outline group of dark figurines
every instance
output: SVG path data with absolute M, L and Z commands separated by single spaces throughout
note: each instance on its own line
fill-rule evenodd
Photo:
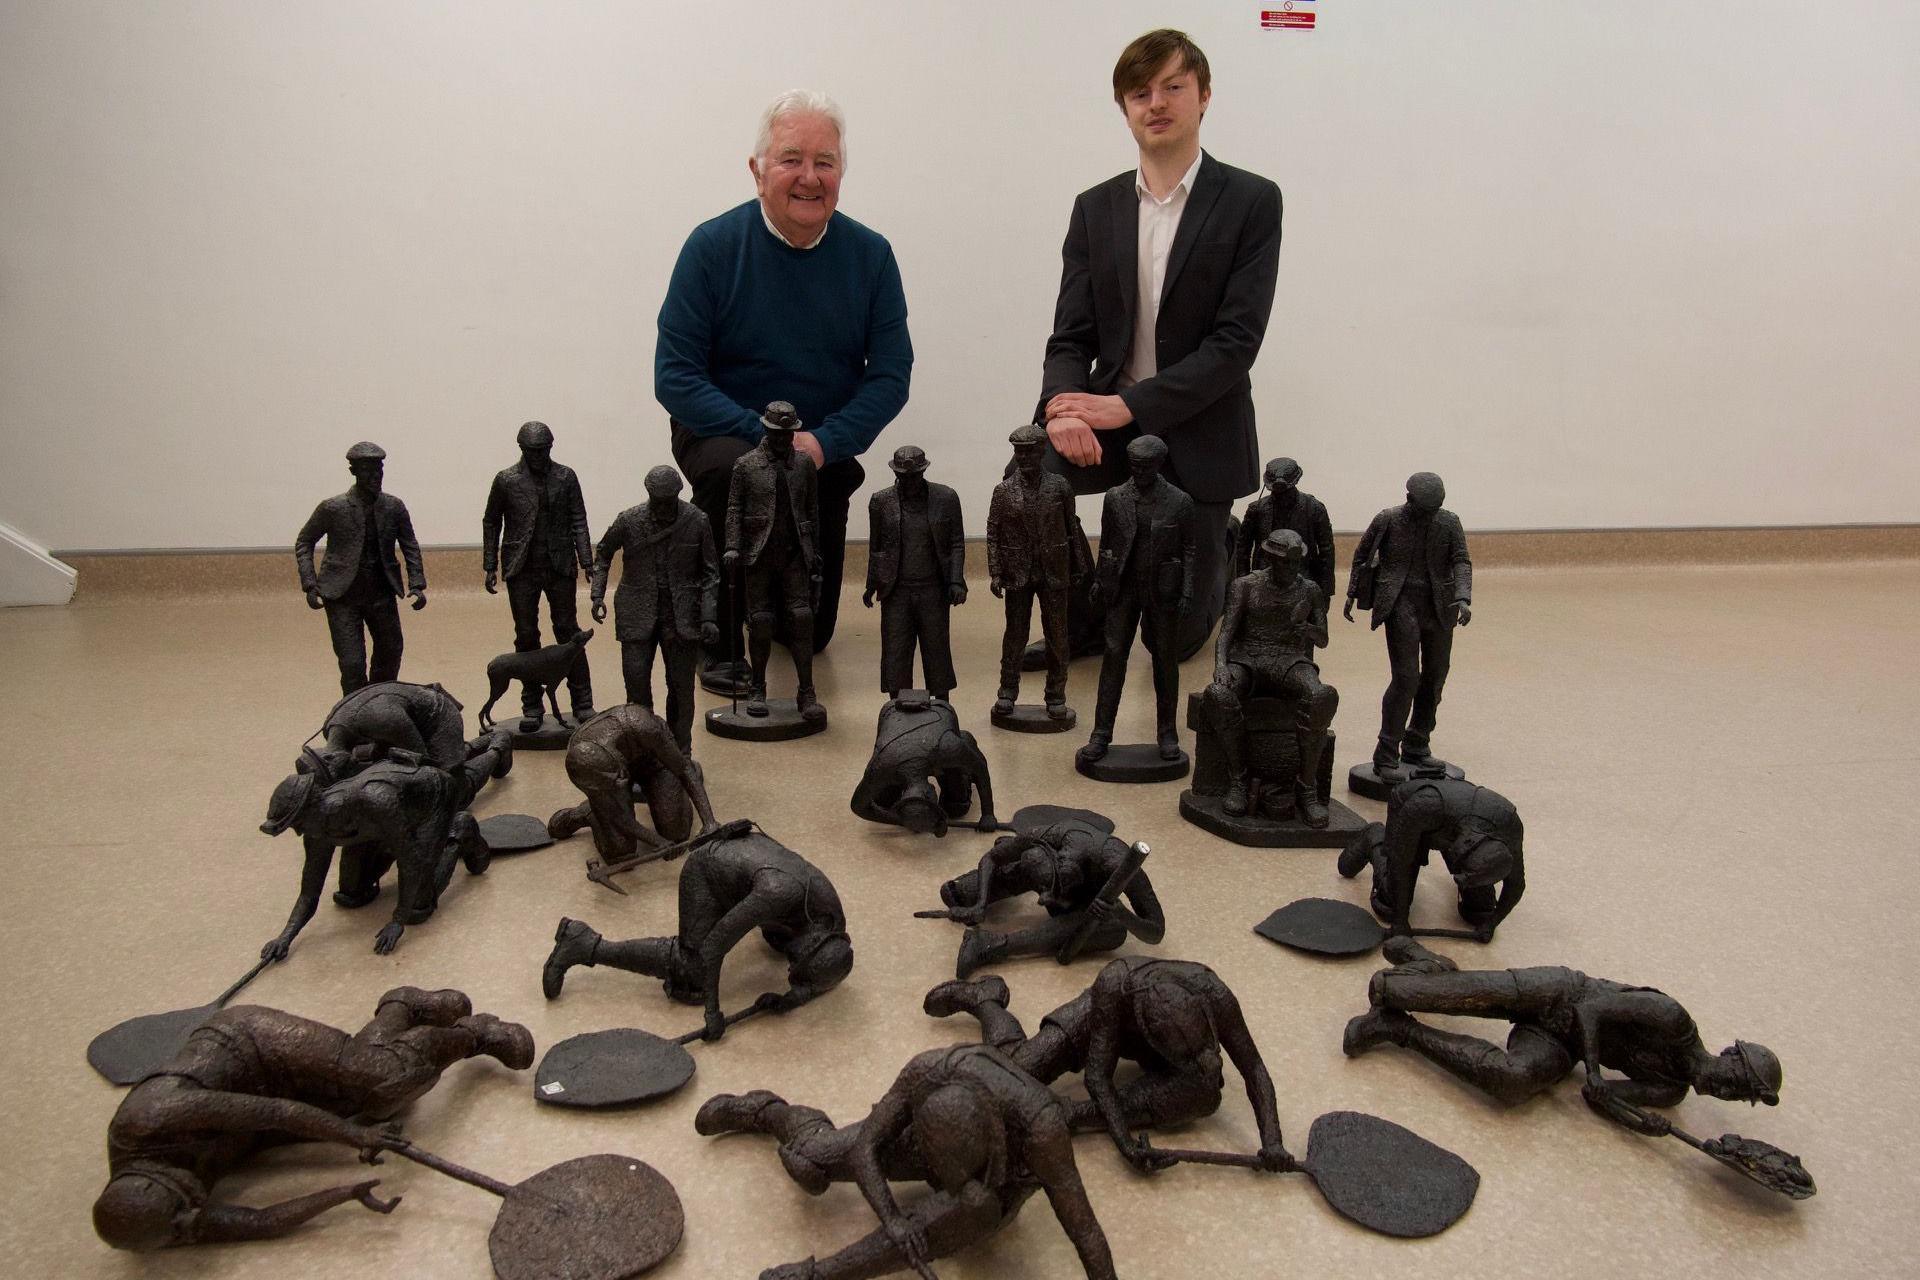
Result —
M 486 591 L 506 580 L 515 649 L 490 663 L 479 737 L 467 736 L 462 704 L 437 684 L 401 683 L 400 595 L 426 605 L 424 570 L 404 503 L 382 490 L 383 450 L 364 442 L 347 451 L 354 489 L 320 504 L 295 542 L 301 588 L 328 620 L 344 693 L 270 798 L 264 833 L 296 832 L 305 846 L 300 888 L 286 926 L 261 949 L 262 964 L 286 958 L 337 866 L 336 905 L 370 905 L 390 868 L 398 885 L 376 952 L 433 915 L 457 868 L 484 873 L 494 852 L 471 810 L 484 785 L 513 768 L 516 747 L 563 746 L 566 776 L 583 798 L 544 823 L 554 841 L 590 829 L 596 881 L 645 863 L 679 859 L 677 935 L 617 940 L 563 918 L 540 976 L 550 1000 L 579 966 L 658 977 L 670 999 L 703 1008 L 703 1026 L 679 1040 L 717 1040 L 745 1016 L 796 1011 L 848 979 L 856 957 L 840 896 L 823 871 L 745 818 L 720 821 L 693 751 L 694 685 L 703 679 L 732 698 L 705 716 L 711 732 L 755 741 L 798 737 L 827 727 L 811 674 L 820 581 L 814 465 L 792 446 L 797 416 L 774 403 L 760 444 L 736 462 L 721 539 L 666 465 L 646 474 L 646 496 L 593 543 L 576 474 L 552 460 L 553 432 L 537 421 L 519 430 L 520 461 L 494 478 L 483 523 Z M 1116 1268 L 1075 1164 L 1074 1134 L 1101 1133 L 1142 1174 L 1193 1161 L 1310 1174 L 1337 1210 L 1390 1235 L 1431 1234 L 1464 1213 L 1478 1179 L 1468 1164 L 1388 1122 L 1344 1112 L 1321 1117 L 1304 1160 L 1284 1147 L 1273 1086 L 1234 992 L 1204 963 L 1133 955 L 1108 960 L 1082 994 L 1024 1030 L 1002 977 L 976 974 L 1018 957 L 1077 958 L 1162 942 L 1167 916 L 1144 866 L 1149 852 L 1093 811 L 1035 804 L 1001 822 L 985 755 L 956 714 L 948 612 L 967 599 L 962 516 L 954 490 L 928 480 L 925 452 L 906 446 L 870 506 L 871 551 L 863 604 L 881 606 L 881 709 L 872 756 L 850 802 L 859 818 L 940 837 L 957 823 L 1000 834 L 974 870 L 940 885 L 936 916 L 962 925 L 953 978 L 925 994 L 926 1014 L 975 1018 L 978 1040 L 914 1056 L 864 1121 L 846 1126 L 768 1091 L 710 1097 L 694 1120 L 699 1133 L 771 1135 L 786 1173 L 813 1195 L 850 1180 L 878 1215 L 879 1228 L 843 1250 L 767 1270 L 783 1280 L 914 1272 L 993 1233 L 1042 1190 L 1091 1278 Z M 1429 751 L 1455 627 L 1470 621 L 1471 563 L 1438 475 L 1411 476 L 1405 504 L 1377 514 L 1356 549 L 1342 614 L 1361 606 L 1386 633 L 1392 672 L 1373 758 L 1349 772 L 1349 789 L 1387 803 L 1384 823 L 1364 823 L 1329 796 L 1335 691 L 1319 676 L 1335 567 L 1330 518 L 1283 457 L 1237 526 L 1211 684 L 1187 706 L 1198 758 L 1180 812 L 1203 829 L 1244 844 L 1337 847 L 1341 877 L 1372 871 L 1370 903 L 1387 960 L 1343 1037 L 1346 1055 L 1401 1045 L 1504 1103 L 1520 1103 L 1581 1069 L 1586 1103 L 1634 1133 L 1675 1136 L 1794 1199 L 1814 1193 L 1797 1159 L 1753 1138 L 1695 1139 L 1655 1112 L 1689 1093 L 1776 1105 L 1782 1066 L 1764 1046 L 1741 1040 L 1714 1055 L 1672 996 L 1558 967 L 1464 971 L 1415 935 L 1488 941 L 1525 891 L 1521 820 L 1513 804 Z M 419 1151 L 389 1119 L 467 1057 L 531 1068 L 536 1048 L 526 1028 L 474 1010 L 462 993 L 402 987 L 381 995 L 370 1023 L 353 1035 L 268 1007 L 214 1007 L 126 1097 L 108 1129 L 111 1180 L 93 1208 L 97 1233 L 115 1248 L 141 1249 L 276 1236 L 349 1201 L 385 1214 L 396 1205 L 362 1178 L 259 1209 L 210 1199 L 213 1182 L 268 1144 L 313 1140 L 416 1159 L 516 1200 L 511 1189 Z M 992 725 L 1019 732 L 1065 732 L 1077 720 L 1065 697 L 1078 613 L 1096 625 L 1103 657 L 1093 729 L 1075 763 L 1090 778 L 1120 782 L 1184 778 L 1174 626 L 1193 600 L 1193 503 L 1162 475 L 1166 447 L 1150 436 L 1128 445 L 1130 480 L 1106 492 L 1095 558 L 1064 480 L 1044 469 L 1045 431 L 1022 425 L 987 515 L 988 583 L 1007 615 Z M 1223 1056 L 1241 1074 L 1261 1140 L 1251 1154 L 1167 1150 L 1147 1136 L 1212 1114 L 1223 1101 Z M 626 703 L 596 711 L 575 599 L 578 571 L 589 575 L 592 621 L 603 624 L 614 553 L 623 557 L 614 604 Z M 719 1007 L 722 963 L 755 929 L 787 965 L 787 988 L 730 1015 Z M 1152 654 L 1157 741 L 1115 746 L 1114 726 L 1135 633 Z M 1454 880 L 1464 930 L 1414 930 L 1410 919 L 1418 873 L 1436 851 Z M 745 604 L 744 662 L 713 668 L 723 589 Z M 1418 1015 L 1476 1016 L 1512 1024 L 1504 1046 L 1425 1022 Z M 994 904 L 1032 896 L 1047 918 L 1025 929 L 988 928 Z M 767 666 L 777 638 L 795 664 L 794 697 L 768 699 Z M 489 713 L 515 679 L 523 685 L 518 729 L 495 725 Z M 1043 703 L 1019 702 L 1022 666 L 1045 668 Z M 652 710 L 655 654 L 665 654 L 665 718 Z M 1358 1187 L 1390 1166 L 1429 1183 Z M 505 1209 L 493 1253 L 500 1274 L 534 1274 L 501 1253 Z M 576 1233 L 635 1231 L 576 1213 Z M 917 1199 L 895 1200 L 894 1183 L 921 1184 Z M 557 643 L 541 645 L 540 599 Z M 1036 601 L 1044 640 L 1027 646 Z M 1077 1073 L 1085 1098 L 1055 1092 Z M 619 1241 L 565 1245 L 590 1255 Z

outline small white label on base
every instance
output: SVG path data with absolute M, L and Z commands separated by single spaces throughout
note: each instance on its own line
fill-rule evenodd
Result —
M 541 1086 L 541 1091 L 545 1094 L 549 1096 L 557 1095 L 566 1091 L 564 1084 L 557 1081 L 553 1081 Z

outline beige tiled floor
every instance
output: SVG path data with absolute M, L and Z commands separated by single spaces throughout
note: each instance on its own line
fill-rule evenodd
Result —
M 1798 1206 L 1750 1190 L 1675 1142 L 1633 1138 L 1590 1117 L 1573 1087 L 1504 1113 L 1402 1051 L 1347 1062 L 1337 1048 L 1344 1019 L 1363 1007 L 1368 962 L 1311 963 L 1248 932 L 1270 908 L 1304 895 L 1363 896 L 1332 873 L 1332 854 L 1243 851 L 1178 819 L 1177 786 L 1106 788 L 1072 772 L 1072 738 L 1003 736 L 985 726 L 1000 614 L 984 589 L 955 616 L 961 711 L 993 761 L 1003 812 L 1037 800 L 1097 806 L 1157 851 L 1149 865 L 1172 920 L 1162 952 L 1211 963 L 1238 991 L 1276 1080 L 1290 1140 L 1330 1108 L 1367 1109 L 1404 1123 L 1472 1160 L 1485 1179 L 1472 1213 L 1438 1240 L 1403 1244 L 1368 1235 L 1332 1215 L 1304 1182 L 1195 1167 L 1137 1179 L 1099 1138 L 1081 1141 L 1080 1163 L 1124 1276 L 1415 1273 L 1425 1277 L 1910 1275 L 1917 1244 L 1916 1015 L 1908 892 L 1917 851 L 1910 790 L 1888 766 L 1920 755 L 1914 637 L 1920 630 L 1920 563 L 1485 572 L 1472 627 L 1460 635 L 1436 747 L 1517 801 L 1529 828 L 1530 893 L 1493 947 L 1455 951 L 1486 966 L 1559 963 L 1667 989 L 1688 1004 L 1714 1047 L 1738 1035 L 1769 1043 L 1787 1065 L 1783 1106 L 1754 1112 L 1693 1098 L 1677 1114 L 1696 1133 L 1751 1132 L 1802 1154 L 1820 1195 Z M 121 1016 L 205 1001 L 246 968 L 293 900 L 299 849 L 256 832 L 267 794 L 333 698 L 324 626 L 290 593 L 186 602 L 128 600 L 0 612 L 0 678 L 9 720 L 0 740 L 0 952 L 7 1023 L 0 1273 L 18 1276 L 484 1276 L 492 1198 L 394 1160 L 383 1175 L 406 1202 L 391 1218 L 338 1209 L 287 1241 L 133 1258 L 94 1239 L 87 1211 L 104 1178 L 103 1129 L 120 1095 L 84 1067 L 86 1040 Z M 845 807 L 872 740 L 877 619 L 854 601 L 820 677 L 835 726 L 810 741 L 767 747 L 698 739 L 721 816 L 750 815 L 830 872 L 848 905 L 860 960 L 847 986 L 812 1008 L 700 1047 L 694 1084 L 651 1109 L 591 1116 L 536 1107 L 528 1074 L 464 1063 L 410 1114 L 409 1132 L 427 1147 L 511 1181 L 572 1155 L 607 1149 L 644 1157 L 675 1180 L 687 1208 L 687 1240 L 660 1276 L 734 1276 L 846 1243 L 874 1223 L 851 1187 L 811 1200 L 785 1179 L 766 1139 L 701 1140 L 690 1117 L 710 1092 L 764 1086 L 857 1119 L 912 1052 L 966 1037 L 973 1024 L 926 1019 L 918 997 L 950 971 L 957 928 L 910 915 L 985 848 L 985 836 L 920 841 L 858 822 Z M 541 1000 L 537 972 L 559 915 L 581 916 L 616 936 L 672 930 L 672 868 L 635 873 L 622 899 L 584 880 L 585 837 L 455 880 L 438 914 L 383 959 L 369 950 L 387 903 L 353 914 L 324 903 L 286 964 L 263 975 L 245 997 L 352 1027 L 391 984 L 460 985 L 484 1008 L 528 1023 L 543 1047 L 580 1030 L 627 1024 L 673 1033 L 692 1024 L 651 982 L 610 971 L 577 971 L 559 1002 Z M 442 593 L 408 625 L 407 677 L 440 680 L 477 709 L 483 663 L 510 635 L 503 600 Z M 1073 1256 L 1042 1200 L 992 1243 L 937 1265 L 946 1278 L 1075 1275 Z M 1341 691 L 1342 766 L 1366 751 L 1386 668 L 1381 638 L 1337 622 L 1325 674 Z M 306 1147 L 224 1187 L 251 1202 L 360 1175 L 348 1152 Z M 570 797 L 558 756 L 525 754 L 479 810 L 546 813 Z M 1022 962 L 1003 970 L 1028 1021 L 1079 990 L 1097 966 Z M 1180 1137 L 1183 1144 L 1250 1147 L 1255 1134 L 1244 1096 L 1231 1092 L 1219 1115 Z M 728 968 L 729 1005 L 776 981 L 775 968 L 750 946 Z M 1121 732 L 1147 731 L 1146 666 L 1136 660 Z M 618 688 L 614 646 L 595 644 L 603 704 Z M 1089 716 L 1096 665 L 1080 663 L 1070 697 Z M 1419 910 L 1444 924 L 1443 886 L 1429 883 Z

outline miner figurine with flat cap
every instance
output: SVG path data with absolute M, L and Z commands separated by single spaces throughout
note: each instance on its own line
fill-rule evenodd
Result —
M 784 614 L 797 681 L 795 709 L 807 725 L 825 726 L 826 710 L 817 700 L 813 680 L 813 622 L 821 578 L 816 537 L 818 506 L 816 470 L 811 458 L 794 448 L 794 436 L 802 424 L 790 403 L 774 401 L 763 414 L 761 442 L 734 462 L 728 499 L 723 567 L 729 574 L 744 573 L 751 671 L 747 716 L 768 717 L 766 670 L 779 617 Z
M 1329 602 L 1334 594 L 1335 550 L 1328 510 L 1318 499 L 1297 489 L 1304 472 L 1300 464 L 1290 457 L 1270 459 L 1264 470 L 1265 494 L 1250 503 L 1240 522 L 1235 542 L 1233 577 L 1243 576 L 1260 568 L 1259 552 L 1268 535 L 1278 529 L 1289 529 L 1299 535 L 1305 547 L 1304 576 L 1318 585 Z
M 1430 739 L 1449 666 L 1454 627 L 1467 625 L 1471 619 L 1472 571 L 1464 531 L 1457 515 L 1442 508 L 1446 490 L 1439 475 L 1422 471 L 1408 478 L 1406 504 L 1379 512 L 1357 545 L 1342 615 L 1351 622 L 1356 600 L 1372 613 L 1371 628 L 1385 627 L 1392 676 L 1382 702 L 1382 724 L 1371 767 L 1385 788 L 1406 779 L 1412 771 L 1444 771 L 1448 766 L 1431 755 Z
M 368 684 L 398 679 L 404 646 L 396 598 L 407 593 L 416 611 L 427 604 L 425 573 L 420 551 L 405 503 L 383 491 L 384 449 L 362 440 L 345 453 L 355 483 L 348 492 L 321 502 L 297 534 L 294 551 L 300 584 L 310 608 L 326 610 L 332 646 L 339 664 L 343 696 Z M 321 538 L 326 538 L 325 554 L 316 573 L 313 554 Z M 404 586 L 395 552 L 405 560 Z M 372 657 L 369 665 L 366 636 L 372 636 Z
M 718 643 L 719 564 L 709 521 L 699 509 L 677 497 L 683 486 L 680 474 L 672 466 L 653 467 L 644 480 L 648 501 L 622 511 L 599 541 L 593 561 L 590 593 L 593 620 L 605 622 L 607 584 L 615 551 L 622 553 L 621 579 L 614 600 L 627 702 L 653 708 L 652 674 L 656 652 L 664 652 L 666 672 L 666 718 L 680 751 L 690 754 L 694 687 L 702 647 Z
M 926 689 L 934 698 L 946 700 L 956 684 L 949 637 L 949 610 L 966 600 L 964 530 L 959 500 L 953 488 L 926 480 L 928 460 L 921 447 L 905 446 L 895 450 L 890 466 L 896 477 L 893 487 L 876 491 L 869 503 L 870 537 L 869 569 L 862 603 L 870 609 L 876 597 L 881 601 L 881 689 L 893 699 L 912 686 L 913 653 L 918 646 Z
M 530 420 L 518 430 L 521 461 L 499 472 L 493 482 L 484 513 L 482 551 L 486 591 L 496 594 L 500 575 L 505 577 L 515 630 L 514 651 L 529 652 L 542 648 L 538 604 L 545 595 L 555 644 L 564 644 L 578 634 L 576 603 L 578 570 L 592 570 L 593 554 L 581 487 L 574 471 L 551 460 L 554 435 L 546 424 Z M 583 723 L 594 711 L 587 656 L 583 649 L 577 656 L 567 679 L 575 723 Z M 523 680 L 521 733 L 538 732 L 544 717 L 538 684 Z
M 1072 487 L 1065 478 L 1045 471 L 1046 432 L 1036 424 L 1018 427 L 1008 436 L 1014 452 L 1008 475 L 993 491 L 987 525 L 990 590 L 1004 600 L 1006 616 L 998 691 L 992 718 L 996 726 L 1018 728 L 1015 718 L 1024 650 L 1027 643 L 1035 600 L 1039 602 L 1046 660 L 1045 701 L 1047 724 L 1061 731 L 1071 726 L 1075 718 L 1065 699 L 1069 657 L 1068 599 L 1073 580 L 1091 570 L 1091 554 L 1076 511 Z
M 1230 777 L 1222 807 L 1229 816 L 1244 816 L 1250 808 L 1249 744 L 1245 708 L 1250 699 L 1263 695 L 1284 698 L 1292 707 L 1299 770 L 1293 781 L 1296 817 L 1316 830 L 1328 826 L 1330 813 L 1319 791 L 1320 764 L 1338 702 L 1337 691 L 1322 682 L 1313 651 L 1327 642 L 1327 600 L 1320 587 L 1301 573 L 1307 546 L 1291 528 L 1270 531 L 1260 548 L 1265 568 L 1232 581 L 1217 639 L 1215 677 L 1203 699 L 1221 743 Z

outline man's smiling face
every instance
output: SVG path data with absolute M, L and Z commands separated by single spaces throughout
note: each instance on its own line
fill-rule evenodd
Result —
M 809 246 L 821 236 L 835 208 L 844 164 L 840 134 L 827 116 L 809 113 L 783 116 L 772 123 L 767 153 L 749 160 L 761 204 L 769 220 L 792 245 Z

